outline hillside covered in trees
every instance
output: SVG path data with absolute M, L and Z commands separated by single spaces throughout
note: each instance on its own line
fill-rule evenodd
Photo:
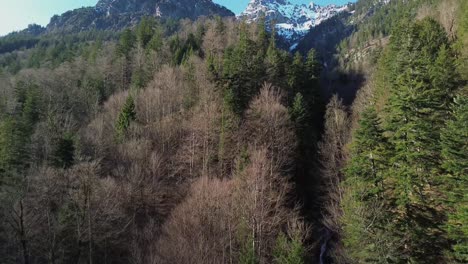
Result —
M 468 263 L 468 90 L 468 2 L 463 0 L 361 0 L 352 6 L 352 12 L 327 20 L 308 34 L 293 53 L 281 49 L 275 33 L 264 19 L 250 24 L 232 17 L 200 17 L 195 20 L 142 16 L 135 25 L 119 30 L 50 31 L 37 26 L 0 38 L 0 263 L 183 263 L 295 264 L 310 263 Z

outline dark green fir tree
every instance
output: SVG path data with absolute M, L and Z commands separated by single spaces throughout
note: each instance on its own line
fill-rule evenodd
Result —
M 441 135 L 442 145 L 442 153 L 443 161 L 442 166 L 446 172 L 441 180 L 444 187 L 444 192 L 446 195 L 446 203 L 448 214 L 448 220 L 446 226 L 447 231 L 452 247 L 450 254 L 454 262 L 461 263 L 468 263 L 468 98 L 465 96 L 459 96 L 455 98 L 452 110 L 452 119 L 448 121 L 446 126 Z

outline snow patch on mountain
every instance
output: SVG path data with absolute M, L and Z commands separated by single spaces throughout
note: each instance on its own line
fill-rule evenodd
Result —
M 248 22 L 254 22 L 264 16 L 267 21 L 273 21 L 275 22 L 277 33 L 293 43 L 302 37 L 313 27 L 341 12 L 348 11 L 348 5 L 340 6 L 332 4 L 331 5 L 323 6 L 317 5 L 312 2 L 308 5 L 302 4 L 294 4 L 287 0 L 251 0 L 246 9 L 239 16 L 239 18 L 244 19 Z

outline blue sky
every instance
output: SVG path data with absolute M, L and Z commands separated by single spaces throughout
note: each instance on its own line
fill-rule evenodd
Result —
M 98 0 L 0 0 L 0 36 L 10 32 L 26 28 L 28 24 L 35 23 L 45 26 L 54 14 L 60 14 L 68 10 L 86 6 L 91 6 L 96 4 Z M 236 13 L 241 12 L 247 5 L 250 0 L 214 0 L 214 2 L 224 5 Z M 341 4 L 351 1 L 349 0 L 316 0 L 313 2 L 321 5 L 333 3 L 337 4 Z M 310 3 L 312 0 L 290 0 L 291 2 L 306 3 Z

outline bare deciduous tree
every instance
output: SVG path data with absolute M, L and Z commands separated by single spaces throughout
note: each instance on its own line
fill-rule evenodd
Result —
M 346 146 L 350 139 L 350 122 L 347 110 L 340 99 L 335 95 L 328 104 L 325 116 L 325 131 L 319 146 L 320 159 L 322 168 L 321 170 L 322 178 L 322 187 L 326 192 L 323 197 L 326 200 L 324 214 L 324 225 L 332 232 L 335 237 L 341 235 L 340 224 L 341 209 L 340 205 L 343 193 L 341 182 L 343 179 L 342 170 L 346 162 L 347 153 Z M 340 245 L 333 245 L 335 255 L 340 253 Z

